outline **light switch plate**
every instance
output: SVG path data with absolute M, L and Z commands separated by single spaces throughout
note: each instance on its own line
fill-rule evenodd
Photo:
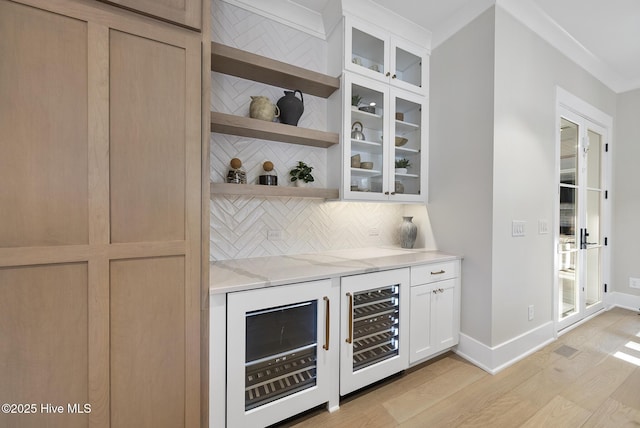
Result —
M 539 219 L 541 220 L 538 220 L 538 233 L 541 234 L 547 234 L 549 233 L 549 229 L 547 220 L 543 219 Z
M 515 237 L 524 237 L 525 235 L 525 228 L 526 222 L 524 221 L 519 221 L 513 220 L 512 223 L 512 236 Z

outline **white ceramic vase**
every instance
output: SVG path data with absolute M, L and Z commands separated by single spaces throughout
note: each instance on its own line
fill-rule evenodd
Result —
M 416 240 L 417 234 L 417 226 L 411 222 L 413 217 L 409 216 L 404 216 L 402 222 L 400 226 L 400 243 L 402 248 L 413 248 Z

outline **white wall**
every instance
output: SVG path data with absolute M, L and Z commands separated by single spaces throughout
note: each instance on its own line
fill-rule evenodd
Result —
M 614 208 L 613 235 L 612 244 L 613 248 L 612 269 L 613 273 L 612 282 L 613 290 L 620 293 L 640 296 L 640 290 L 629 288 L 629 277 L 640 278 L 640 169 L 638 165 L 640 158 L 640 90 L 635 90 L 618 95 L 617 114 L 615 126 L 613 160 L 613 187 L 612 196 Z
M 429 212 L 438 248 L 464 254 L 461 332 L 491 351 L 505 348 L 514 339 L 544 331 L 548 337 L 539 337 L 531 343 L 542 343 L 552 336 L 554 267 L 554 212 L 557 195 L 555 171 L 556 111 L 556 89 L 558 85 L 614 117 L 617 95 L 497 5 L 485 12 L 433 51 L 431 61 L 430 205 Z M 526 237 L 511 237 L 512 220 L 526 221 Z M 484 359 L 490 369 L 504 363 L 505 359 L 488 357 Z M 538 234 L 538 220 L 547 221 L 550 233 Z M 535 319 L 528 321 L 528 305 L 534 305 Z
M 555 116 L 556 86 L 561 87 L 611 116 L 616 116 L 616 94 L 498 6 L 496 10 L 495 119 L 493 198 L 493 320 L 492 344 L 497 345 L 553 320 L 554 209 L 557 196 L 555 169 L 556 120 Z M 514 239 L 511 234 L 511 220 L 526 220 L 526 237 Z M 550 234 L 538 234 L 538 220 L 546 220 L 550 226 Z M 535 319 L 530 322 L 527 317 L 527 307 L 532 304 L 535 308 Z
M 463 270 L 461 332 L 485 343 L 490 343 L 492 318 L 491 299 L 492 288 L 491 269 L 493 158 L 494 16 L 492 7 L 435 49 L 431 55 L 430 94 L 429 213 L 438 248 L 464 255 Z

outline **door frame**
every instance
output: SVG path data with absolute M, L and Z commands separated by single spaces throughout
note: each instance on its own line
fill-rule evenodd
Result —
M 553 318 L 556 334 L 563 330 L 567 330 L 588 318 L 591 314 L 584 313 L 584 317 L 569 325 L 565 325 L 559 321 L 559 311 L 558 304 L 560 291 L 557 273 L 560 265 L 560 259 L 558 251 L 559 242 L 560 206 L 560 200 L 558 196 L 560 189 L 560 139 L 561 115 L 563 111 L 567 111 L 597 125 L 602 133 L 602 145 L 608 145 L 608 150 L 602 160 L 601 166 L 603 170 L 603 189 L 608 192 L 608 197 L 602 201 L 602 214 L 604 218 L 601 224 L 602 237 L 611 237 L 611 216 L 612 196 L 610 191 L 612 174 L 613 126 L 613 118 L 590 104 L 560 87 L 556 87 L 556 105 L 555 171 L 556 193 L 554 204 L 554 228 L 553 251 L 554 258 L 553 281 L 554 286 L 553 295 Z M 604 308 L 611 306 L 608 297 L 608 285 L 611 277 L 610 264 L 611 242 L 602 247 L 601 262 L 603 287 L 602 300 Z

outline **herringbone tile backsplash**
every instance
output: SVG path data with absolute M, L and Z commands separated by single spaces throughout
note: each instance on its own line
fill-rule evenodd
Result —
M 404 210 L 403 205 L 364 203 L 328 202 L 313 199 L 216 196 L 210 203 L 211 260 L 218 260 L 300 253 L 381 245 L 398 245 L 397 232 Z M 212 0 L 212 40 L 319 72 L 325 72 L 327 49 L 325 41 L 219 0 Z M 249 183 L 255 183 L 262 172 L 262 163 L 268 159 L 275 164 L 280 186 L 287 184 L 288 172 L 300 159 L 314 167 L 315 187 L 326 187 L 327 163 L 326 149 L 308 147 L 211 133 L 211 181 L 224 183 L 230 159 L 236 157 L 241 158 Z M 283 94 L 283 89 L 212 72 L 212 110 L 244 116 L 248 116 L 251 95 L 266 95 L 275 103 Z M 305 94 L 304 99 L 305 111 L 299 123 L 301 127 L 326 130 L 327 100 Z M 282 240 L 267 240 L 268 231 L 282 231 Z

